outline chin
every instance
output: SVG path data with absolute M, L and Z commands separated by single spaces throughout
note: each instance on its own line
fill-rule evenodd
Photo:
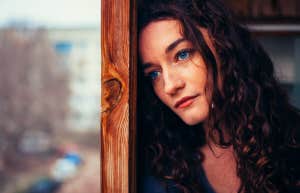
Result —
M 178 115 L 184 123 L 190 126 L 196 125 L 203 122 L 208 118 L 209 110 L 209 109 L 204 106 L 205 107 L 192 109 L 187 112 L 180 114 L 178 114 Z
M 185 124 L 190 125 L 188 126 L 193 126 L 198 124 L 202 122 L 203 121 L 193 120 L 183 120 Z
M 183 117 L 181 118 L 184 123 L 190 126 L 193 126 L 198 124 L 206 120 L 207 116 L 197 116 L 199 117 L 195 116 L 193 116 L 188 117 Z

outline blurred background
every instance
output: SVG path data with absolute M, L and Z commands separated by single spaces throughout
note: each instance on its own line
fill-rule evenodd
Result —
M 28 0 L 24 1 L 16 0 L 0 0 L 0 7 L 0 193 L 100 193 L 99 121 L 100 101 L 100 0 Z
M 276 74 L 279 80 L 288 92 L 292 103 L 300 109 L 300 0 L 223 0 L 228 6 L 242 25 L 246 25 L 253 33 L 270 56 L 274 64 Z

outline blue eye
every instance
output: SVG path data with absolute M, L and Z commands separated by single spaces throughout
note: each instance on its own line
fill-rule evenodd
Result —
M 190 57 L 190 52 L 187 50 L 183 50 L 185 51 L 181 51 L 176 55 L 176 59 L 180 61 L 183 60 L 184 60 Z
M 151 80 L 155 80 L 160 74 L 160 72 L 158 71 L 155 71 L 151 72 L 147 75 Z

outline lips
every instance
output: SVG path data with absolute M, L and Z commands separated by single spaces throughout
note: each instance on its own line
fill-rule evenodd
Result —
M 195 95 L 193 96 L 188 96 L 184 97 L 178 101 L 176 102 L 175 107 L 176 108 L 184 108 L 192 104 L 193 103 L 195 98 L 199 96 L 200 95 Z

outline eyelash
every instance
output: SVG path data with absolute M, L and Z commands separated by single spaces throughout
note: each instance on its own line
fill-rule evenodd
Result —
M 179 51 L 179 52 L 176 53 L 175 57 L 175 61 L 182 61 L 190 58 L 190 57 L 194 51 L 194 49 L 190 48 L 186 49 L 184 49 Z M 184 58 L 180 59 L 180 58 L 182 54 L 186 54 L 188 55 Z
M 149 72 L 146 76 L 149 80 L 154 81 L 155 81 L 157 77 L 159 75 L 156 75 L 156 77 L 152 77 L 153 74 L 156 73 L 161 73 L 158 71 L 151 71 L 153 72 Z

